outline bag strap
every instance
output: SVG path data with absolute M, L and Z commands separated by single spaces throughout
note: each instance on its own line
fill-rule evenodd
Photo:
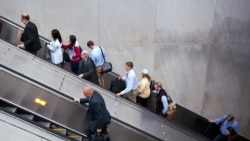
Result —
M 100 45 L 99 47 L 101 51 L 102 55 L 102 56 L 104 60 L 104 62 L 106 62 L 105 59 L 103 51 Z
M 170 96 L 167 94 L 167 99 L 171 102 L 169 104 L 173 102 Z

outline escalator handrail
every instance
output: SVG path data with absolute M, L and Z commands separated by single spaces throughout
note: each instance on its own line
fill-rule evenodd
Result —
M 70 95 L 67 95 L 55 89 L 44 84 L 29 77 L 12 69 L 5 66 L 1 64 L 0 63 L 0 67 L 4 68 L 5 69 L 22 77 L 30 81 L 32 81 L 32 82 L 42 86 L 43 87 L 44 87 L 56 93 L 61 95 L 70 100 L 72 100 L 75 98 L 68 96 Z M 125 122 L 120 120 L 120 119 L 114 117 L 110 117 L 114 120 L 121 123 L 121 124 L 125 124 L 124 125 L 129 127 L 135 130 L 137 130 L 142 133 L 150 137 L 155 138 L 160 140 L 159 138 L 152 135 L 146 132 L 131 125 Z M 82 106 L 86 109 L 88 107 L 85 105 Z M 61 125 L 58 123 L 61 127 L 63 125 Z

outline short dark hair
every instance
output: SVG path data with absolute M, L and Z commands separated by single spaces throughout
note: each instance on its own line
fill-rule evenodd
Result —
M 233 121 L 234 119 L 234 115 L 232 114 L 228 114 L 227 117 L 230 121 Z
M 69 37 L 72 45 L 74 45 L 76 42 L 76 36 L 74 35 L 70 35 L 70 37 Z
M 21 18 L 26 20 L 30 20 L 30 18 L 28 14 L 23 14 L 22 13 Z
M 94 42 L 90 40 L 90 41 L 87 42 L 87 46 L 89 47 L 94 45 Z
M 62 39 L 60 33 L 58 29 L 53 29 L 51 32 L 52 36 L 54 40 L 58 39 L 60 43 L 62 43 Z
M 127 62 L 124 64 L 132 69 L 133 67 L 133 62 L 128 61 L 129 62 Z

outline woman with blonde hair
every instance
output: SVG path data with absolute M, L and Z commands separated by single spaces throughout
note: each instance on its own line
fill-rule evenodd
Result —
M 137 103 L 143 105 L 141 106 L 145 106 L 146 108 L 147 101 L 150 95 L 150 84 L 151 78 L 148 73 L 148 70 L 147 69 L 143 69 L 141 73 L 142 74 L 142 78 L 139 82 L 137 88 L 138 94 L 136 98 Z

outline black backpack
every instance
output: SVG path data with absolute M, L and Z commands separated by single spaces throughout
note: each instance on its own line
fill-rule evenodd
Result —
M 151 80 L 150 83 L 150 89 L 151 93 L 155 88 L 154 86 L 155 84 L 155 80 Z
M 112 81 L 111 80 L 110 91 L 114 93 L 118 93 L 125 89 L 126 88 L 126 84 L 125 81 L 120 79 L 121 80 L 116 79 Z

